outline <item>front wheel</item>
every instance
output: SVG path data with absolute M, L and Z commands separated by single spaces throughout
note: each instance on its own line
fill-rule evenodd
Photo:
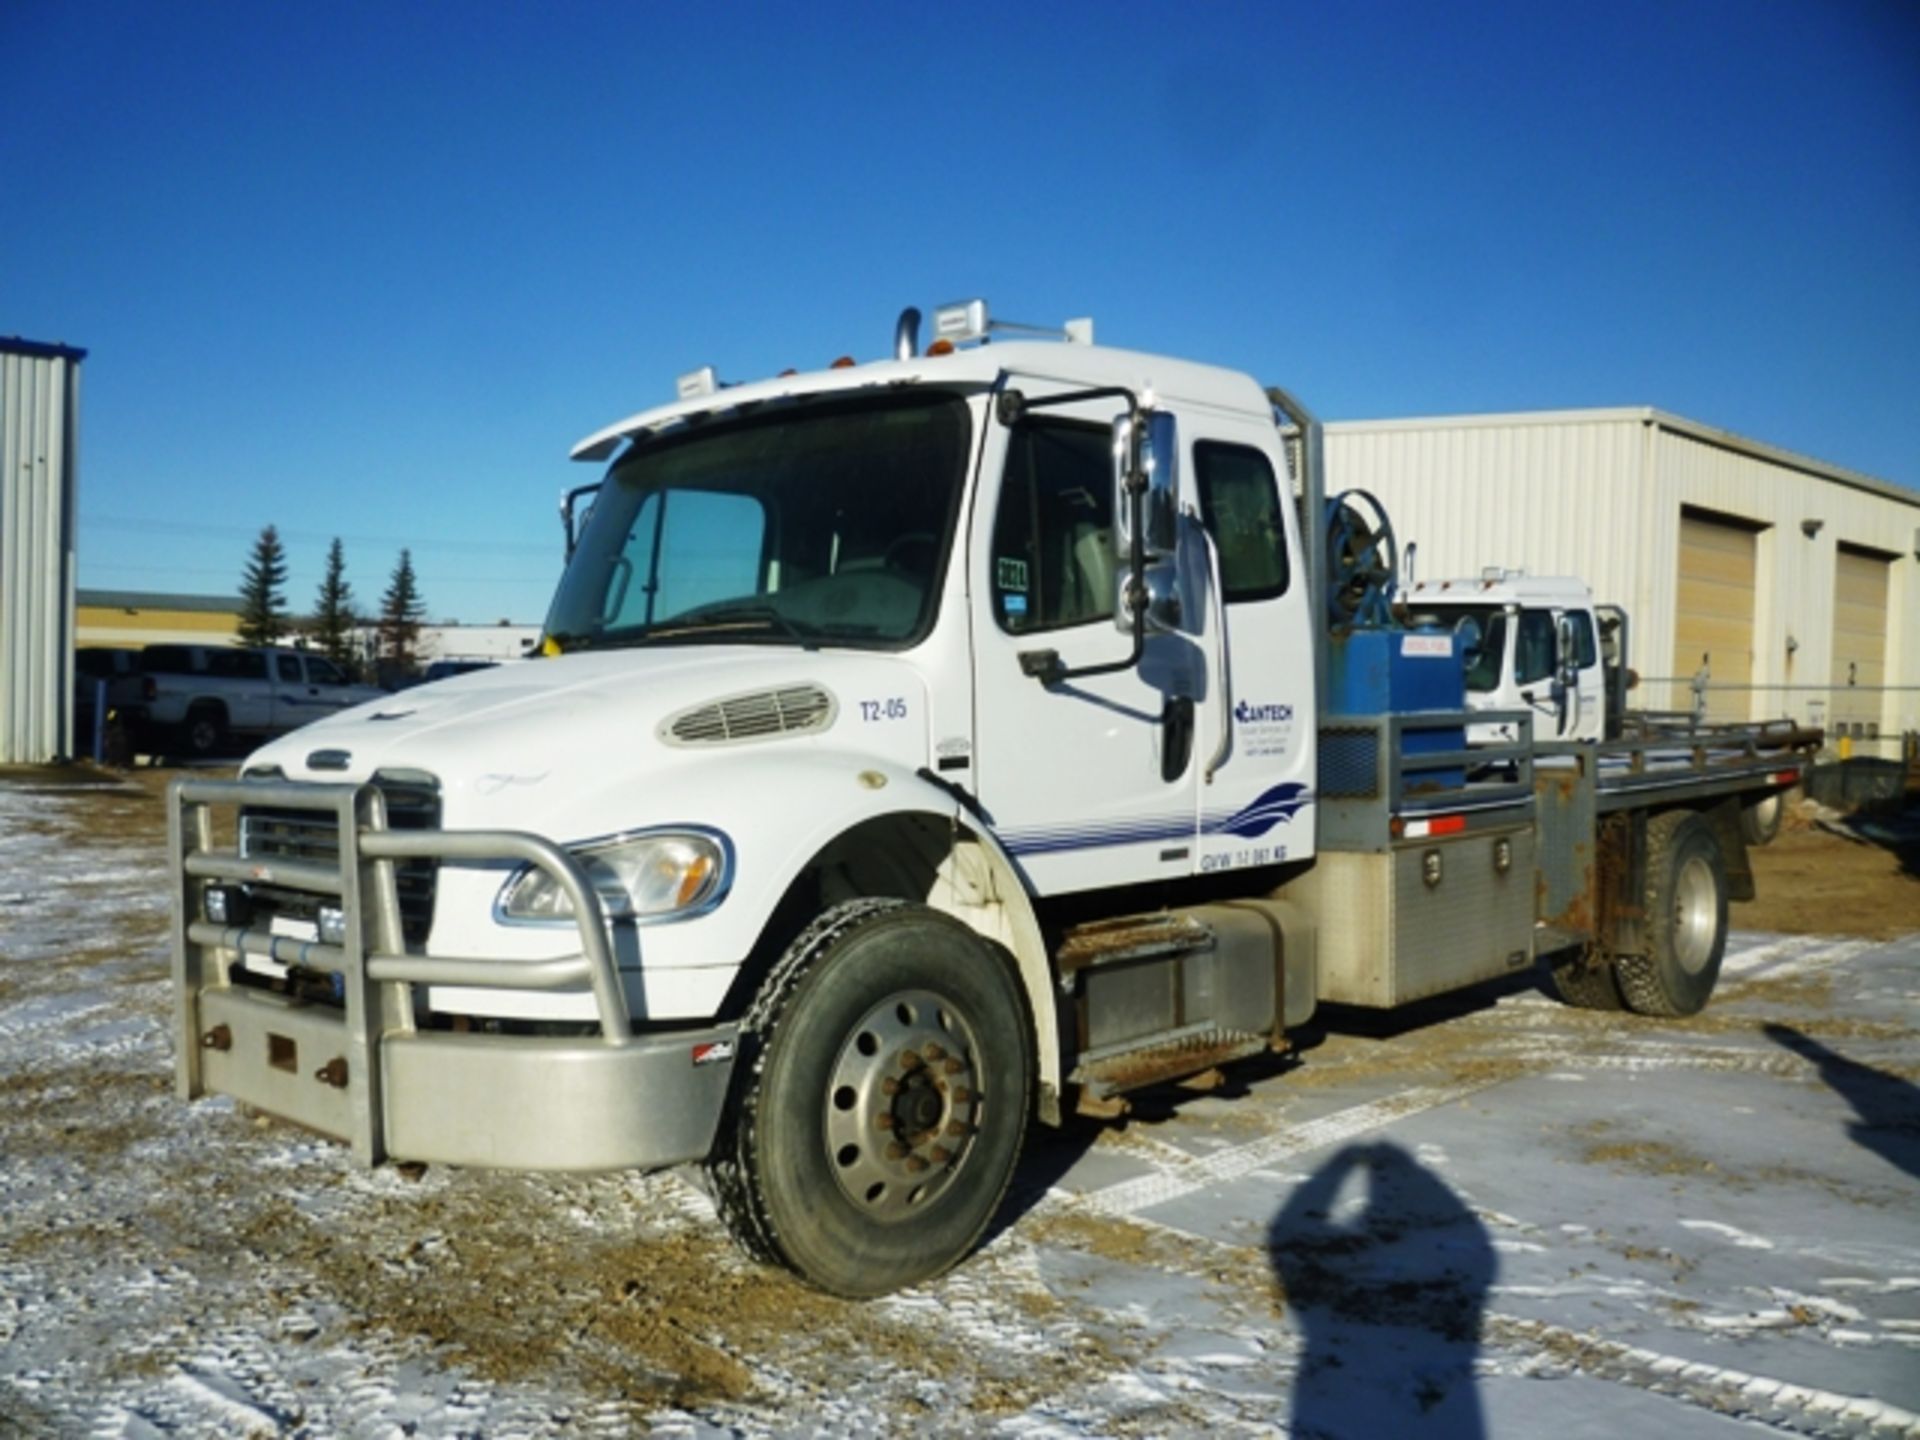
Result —
M 1033 1086 L 1033 1041 L 1017 979 L 1001 957 L 967 927 L 936 911 L 894 900 L 862 900 L 832 908 L 796 940 L 775 967 L 746 1017 L 744 1065 L 731 1109 L 707 1166 L 720 1212 L 743 1247 L 758 1258 L 785 1265 L 821 1289 L 848 1296 L 876 1296 L 931 1278 L 964 1258 L 981 1236 L 1007 1190 L 1023 1135 Z
M 1692 1015 L 1704 1008 L 1718 980 L 1727 934 L 1728 894 L 1723 851 L 1711 825 L 1702 816 L 1685 810 L 1662 813 L 1648 821 L 1643 901 L 1648 930 L 1646 955 L 1617 957 L 1614 970 L 1628 1007 L 1641 1014 L 1672 1017 Z

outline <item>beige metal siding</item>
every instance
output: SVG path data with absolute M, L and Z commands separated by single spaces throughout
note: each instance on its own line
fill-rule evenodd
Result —
M 1871 738 L 1877 735 L 1882 715 L 1889 612 L 1889 556 L 1843 546 L 1836 553 L 1834 600 L 1831 723 L 1837 734 Z
M 1738 719 L 1748 716 L 1753 678 L 1754 601 L 1757 534 L 1751 529 L 1699 514 L 1685 513 L 1680 518 L 1675 637 L 1676 674 L 1685 675 L 1704 669 L 1709 673 L 1708 713 L 1715 718 Z
M 1580 575 L 1606 600 L 1636 607 L 1639 558 L 1646 542 L 1638 497 L 1644 450 L 1644 424 L 1635 414 L 1620 412 L 1596 418 L 1560 417 L 1533 422 L 1525 417 L 1488 417 L 1485 423 L 1346 423 L 1328 428 L 1327 449 L 1328 494 L 1355 487 L 1377 495 L 1389 511 L 1402 551 L 1417 541 L 1417 575 L 1429 578 L 1473 576 L 1488 566 L 1524 568 L 1534 575 Z
M 1882 736 L 1920 725 L 1920 493 L 1649 408 L 1334 422 L 1327 427 L 1328 489 L 1367 488 L 1386 503 L 1402 542 L 1419 541 L 1419 574 L 1428 578 L 1476 574 L 1484 566 L 1520 566 L 1537 575 L 1570 574 L 1585 578 L 1600 601 L 1624 605 L 1632 616 L 1632 663 L 1644 679 L 1635 703 L 1657 707 L 1690 703 L 1686 677 L 1715 646 L 1716 712 L 1830 724 L 1835 660 L 1837 558 L 1848 551 L 1871 551 L 1887 558 Z M 1724 686 L 1738 674 L 1724 637 L 1712 636 L 1689 657 L 1680 651 L 1681 514 L 1689 510 L 1724 516 L 1749 529 L 1752 553 L 1751 612 L 1744 648 L 1748 652 L 1745 707 Z M 1884 739 L 1865 753 L 1890 754 L 1898 742 Z
M 71 752 L 72 649 L 74 632 L 76 419 L 80 352 L 0 338 L 0 763 L 40 763 Z

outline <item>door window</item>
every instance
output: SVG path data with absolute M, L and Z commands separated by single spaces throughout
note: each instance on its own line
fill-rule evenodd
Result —
M 1567 617 L 1571 624 L 1574 638 L 1574 665 L 1583 671 L 1597 663 L 1598 656 L 1596 640 L 1591 615 L 1585 611 L 1568 611 Z
M 1516 635 L 1515 681 L 1523 685 L 1547 679 L 1553 674 L 1555 666 L 1555 623 L 1552 611 L 1531 609 L 1521 612 Z
M 303 677 L 299 660 L 296 656 L 285 654 L 275 656 L 278 678 L 281 682 L 296 685 L 302 683 Z
M 268 674 L 265 657 L 253 651 L 213 650 L 207 654 L 207 673 L 215 677 L 248 680 L 267 680 Z
M 1010 437 L 995 527 L 990 578 L 995 617 L 1004 631 L 1020 635 L 1111 619 L 1117 595 L 1111 507 L 1112 464 L 1110 431 L 1102 427 L 1048 419 L 1027 419 L 1015 427 Z
M 305 659 L 309 678 L 313 683 L 329 685 L 343 685 L 348 683 L 344 675 L 328 660 L 321 657 L 310 655 Z
M 1228 603 L 1269 599 L 1285 593 L 1289 579 L 1282 511 L 1271 465 L 1264 453 L 1250 447 L 1203 441 L 1194 448 L 1195 468 L 1202 519 L 1219 550 L 1223 596 Z

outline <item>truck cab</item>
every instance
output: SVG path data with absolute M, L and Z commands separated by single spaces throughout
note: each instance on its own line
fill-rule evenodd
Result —
M 1415 623 L 1425 622 L 1453 631 L 1466 661 L 1466 705 L 1475 710 L 1531 713 L 1533 734 L 1549 740 L 1598 741 L 1616 732 L 1606 639 L 1616 632 L 1610 617 L 1599 614 L 1587 585 L 1574 577 L 1533 577 L 1519 570 L 1489 569 L 1479 579 L 1421 580 L 1401 590 L 1399 598 Z M 1512 741 L 1518 733 L 1511 721 L 1476 724 L 1469 728 L 1469 742 Z

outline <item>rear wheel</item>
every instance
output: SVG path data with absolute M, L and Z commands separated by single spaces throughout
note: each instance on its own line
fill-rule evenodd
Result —
M 1763 846 L 1771 842 L 1779 833 L 1784 813 L 1784 793 L 1777 791 L 1742 808 L 1740 819 L 1741 830 L 1746 843 L 1753 847 Z
M 203 705 L 193 708 L 188 715 L 184 727 L 183 739 L 188 753 L 195 758 L 207 758 L 222 752 L 227 742 L 226 714 L 217 706 Z
M 730 1114 L 707 1165 L 720 1212 L 743 1247 L 759 1258 L 785 1265 L 822 1289 L 849 1296 L 874 1296 L 932 1278 L 970 1253 L 1006 1192 L 1024 1131 L 1032 1086 L 1033 1048 L 1022 996 L 1009 966 L 971 930 L 947 916 L 899 901 L 865 899 L 831 909 L 799 938 L 776 966 L 747 1016 L 745 1065 Z
M 1576 951 L 1551 966 L 1548 973 L 1550 987 L 1560 1000 L 1573 1007 L 1604 1011 L 1620 1011 L 1626 1006 L 1611 962 L 1603 959 L 1590 960 L 1584 953 Z
M 1640 1014 L 1671 1017 L 1695 1014 L 1704 1007 L 1718 980 L 1727 932 L 1728 897 L 1723 852 L 1710 824 L 1692 811 L 1670 811 L 1648 821 L 1644 905 L 1648 931 L 1646 955 L 1617 957 L 1614 967 L 1627 1005 Z

